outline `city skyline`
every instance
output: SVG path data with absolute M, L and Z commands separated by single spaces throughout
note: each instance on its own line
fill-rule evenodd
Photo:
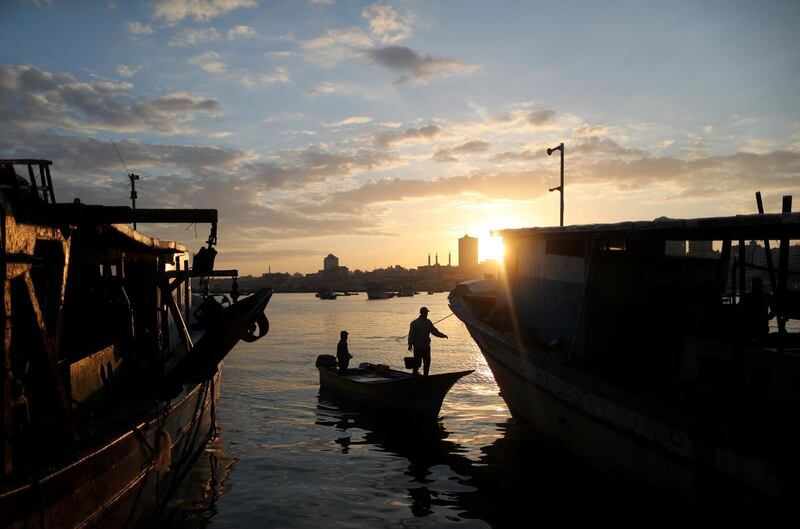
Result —
M 766 211 L 779 212 L 781 195 L 800 195 L 800 108 L 794 87 L 800 86 L 800 3 L 622 2 L 609 5 L 583 1 L 560 6 L 556 14 L 549 3 L 356 2 L 352 1 L 266 2 L 255 0 L 84 2 L 19 0 L 0 7 L 0 157 L 50 158 L 58 201 L 129 205 L 126 173 L 111 143 L 113 139 L 128 168 L 140 175 L 137 206 L 219 208 L 219 267 L 237 267 L 244 273 L 279 268 L 310 272 L 318 269 L 317 257 L 330 251 L 351 257 L 352 268 L 418 264 L 418 254 L 457 252 L 456 239 L 466 232 L 485 241 L 494 229 L 558 225 L 559 197 L 547 191 L 559 184 L 559 161 L 545 149 L 565 143 L 565 225 L 755 213 L 754 191 L 764 193 Z M 143 231 L 161 238 L 184 241 L 196 252 L 208 234 L 183 226 L 144 226 Z

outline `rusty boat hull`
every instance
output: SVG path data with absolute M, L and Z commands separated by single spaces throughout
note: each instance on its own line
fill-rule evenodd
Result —
M 45 475 L 35 476 L 27 483 L 14 489 L 0 493 L 0 510 L 3 527 L 14 528 L 47 527 L 73 528 L 112 527 L 135 527 L 150 518 L 169 497 L 214 434 L 215 409 L 220 387 L 222 365 L 214 377 L 205 382 L 188 387 L 170 403 L 162 403 L 151 416 L 85 453 L 74 461 Z

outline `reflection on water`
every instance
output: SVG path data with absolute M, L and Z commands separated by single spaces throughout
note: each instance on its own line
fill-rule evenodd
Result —
M 406 459 L 408 464 L 403 474 L 409 478 L 408 499 L 410 512 L 415 517 L 423 517 L 433 514 L 432 506 L 458 506 L 453 500 L 456 490 L 443 492 L 430 489 L 429 485 L 437 483 L 431 469 L 438 465 L 447 465 L 454 474 L 454 483 L 461 483 L 471 463 L 469 459 L 463 456 L 464 449 L 457 443 L 447 440 L 449 433 L 439 420 L 414 420 L 406 417 L 399 420 L 352 408 L 334 395 L 321 390 L 315 424 L 334 427 L 344 435 L 335 440 L 342 448 L 342 453 L 347 453 L 352 445 L 369 445 L 380 451 Z M 364 432 L 358 441 L 353 441 L 347 431 Z
M 156 514 L 147 526 L 152 528 L 171 527 L 176 529 L 203 528 L 208 527 L 217 512 L 217 502 L 229 489 L 230 485 L 228 480 L 237 460 L 226 454 L 225 445 L 218 426 L 216 439 L 209 443 L 165 505 Z
M 393 339 L 407 332 L 409 322 L 416 317 L 421 300 L 412 297 L 370 302 L 360 295 L 322 302 L 311 295 L 275 295 L 270 306 L 271 333 L 259 342 L 239 345 L 226 360 L 217 417 L 224 436 L 209 447 L 186 484 L 187 496 L 176 496 L 158 527 L 268 527 L 317 529 L 321 527 L 520 527 L 519 520 L 568 519 L 588 514 L 616 518 L 641 506 L 660 513 L 675 504 L 648 492 L 614 484 L 535 438 L 516 424 L 503 402 L 486 363 L 461 323 L 451 317 L 436 326 L 451 338 L 433 342 L 432 373 L 473 369 L 477 372 L 460 380 L 445 398 L 439 421 L 397 423 L 391 415 L 367 414 L 320 392 L 315 360 L 318 353 L 334 354 L 340 330 L 349 330 L 353 363 L 368 362 L 402 366 L 406 343 Z M 434 321 L 449 314 L 445 294 L 424 297 Z

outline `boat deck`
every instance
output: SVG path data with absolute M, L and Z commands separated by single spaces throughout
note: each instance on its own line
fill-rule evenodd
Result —
M 332 371 L 337 375 L 359 383 L 384 383 L 412 377 L 413 375 L 403 372 L 391 370 L 387 373 L 379 374 L 374 371 L 360 368 L 346 370 L 344 373 L 337 371 Z

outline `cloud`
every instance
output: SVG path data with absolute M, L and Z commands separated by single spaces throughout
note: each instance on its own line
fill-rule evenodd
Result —
M 532 170 L 526 171 L 489 173 L 485 172 L 433 179 L 412 179 L 392 178 L 370 181 L 354 189 L 337 193 L 319 205 L 325 207 L 338 204 L 340 208 L 345 204 L 358 204 L 362 206 L 372 204 L 402 201 L 407 199 L 462 195 L 477 195 L 491 198 L 516 200 L 537 198 L 547 193 L 547 184 L 552 177 L 551 171 Z
M 212 51 L 208 51 L 197 55 L 189 59 L 189 63 L 197 65 L 205 71 L 210 73 L 221 74 L 227 72 L 227 65 L 220 60 L 222 58 L 220 54 Z
M 363 116 L 354 116 L 343 119 L 337 122 L 324 124 L 325 127 L 329 128 L 344 127 L 352 125 L 356 125 L 369 123 L 373 120 L 371 118 Z
M 169 41 L 169 46 L 184 47 L 189 47 L 218 41 L 223 38 L 219 31 L 212 27 L 199 29 L 190 28 L 183 30 L 172 37 Z
M 66 130 L 85 132 L 97 130 L 124 132 L 154 132 L 164 134 L 175 134 L 189 131 L 186 126 L 199 115 L 216 115 L 220 109 L 218 101 L 181 92 L 175 92 L 152 99 L 134 97 L 128 92 L 134 87 L 129 83 L 117 83 L 106 81 L 81 82 L 69 74 L 53 73 L 28 65 L 12 66 L 0 66 L 0 123 L 8 127 L 33 129 L 40 128 L 58 128 Z
M 410 36 L 414 19 L 413 14 L 409 14 L 401 18 L 396 11 L 389 5 L 374 4 L 367 7 L 362 10 L 362 17 L 368 20 L 370 33 L 378 39 L 381 43 L 390 44 L 398 42 L 405 39 Z
M 154 30 L 151 25 L 141 23 L 137 21 L 127 22 L 127 27 L 130 34 L 135 36 L 140 35 L 147 35 L 152 34 Z
M 230 131 L 218 131 L 216 132 L 210 132 L 208 135 L 213 138 L 225 138 L 230 137 L 234 135 L 234 133 Z
M 556 116 L 556 112 L 552 109 L 547 108 L 543 109 L 534 110 L 528 113 L 527 118 L 529 124 L 536 126 L 540 126 L 548 124 L 553 122 Z
M 130 67 L 123 64 L 117 65 L 117 73 L 124 77 L 133 77 L 143 66 Z
M 481 153 L 487 151 L 490 143 L 479 140 L 473 140 L 457 146 L 446 149 L 440 149 L 435 152 L 433 158 L 437 162 L 455 162 L 459 160 L 455 155 L 458 154 L 466 154 Z
M 326 95 L 333 94 L 341 92 L 341 86 L 333 83 L 328 82 L 324 82 L 309 90 L 305 93 L 310 97 L 315 97 L 321 95 Z
M 255 7 L 258 3 L 254 0 L 157 0 L 155 3 L 153 17 L 163 19 L 168 23 L 174 23 L 182 20 L 186 18 L 192 18 L 196 21 L 208 20 L 215 17 L 222 15 L 239 8 L 248 7 Z
M 417 141 L 431 140 L 440 134 L 441 130 L 437 125 L 428 125 L 420 128 L 409 128 L 402 132 L 382 132 L 375 134 L 373 140 L 376 146 L 383 148 L 396 144 Z
M 254 89 L 258 87 L 265 87 L 276 84 L 291 83 L 291 79 L 288 69 L 282 67 L 278 67 L 270 73 L 256 76 L 252 76 L 248 74 L 239 74 L 231 76 L 232 78 L 237 80 L 244 86 L 249 89 Z
M 574 138 L 585 138 L 606 136 L 609 131 L 607 126 L 603 125 L 593 125 L 583 124 L 574 128 L 573 129 L 572 134 Z
M 331 5 L 336 2 L 334 1 L 336 0 L 308 0 L 310 4 L 317 6 L 324 6 Z
M 376 64 L 402 74 L 397 83 L 425 83 L 434 77 L 445 77 L 470 73 L 476 70 L 476 66 L 451 59 L 435 58 L 429 55 L 422 56 L 407 47 L 395 46 L 387 46 L 366 51 L 367 56 Z
M 284 58 L 292 56 L 293 53 L 291 51 L 281 50 L 279 51 L 273 51 L 265 52 L 265 56 L 269 58 Z
M 4 156 L 41 158 L 43 153 L 55 162 L 55 168 L 60 172 L 79 176 L 104 174 L 109 172 L 116 176 L 120 170 L 119 160 L 110 141 L 83 136 L 76 136 L 21 130 L 5 131 L 0 134 L 0 151 Z M 182 168 L 199 175 L 209 172 L 228 171 L 257 157 L 252 151 L 211 146 L 171 144 L 156 144 L 132 140 L 117 140 L 116 145 L 129 167 L 139 171 L 155 168 Z
M 776 151 L 765 154 L 739 153 L 727 156 L 713 156 L 698 160 L 688 160 L 671 157 L 650 157 L 645 155 L 628 160 L 608 159 L 597 161 L 575 159 L 569 166 L 568 177 L 570 185 L 587 184 L 608 186 L 609 190 L 626 193 L 633 197 L 640 191 L 651 191 L 656 188 L 669 189 L 671 200 L 738 198 L 751 195 L 755 189 L 775 195 L 800 193 L 800 152 Z M 337 193 L 315 205 L 321 210 L 345 209 L 407 200 L 447 196 L 473 195 L 486 198 L 512 200 L 530 200 L 545 195 L 553 179 L 553 169 L 538 167 L 530 170 L 493 172 L 479 171 L 471 174 L 431 179 L 390 178 L 370 181 L 354 189 Z
M 258 35 L 255 29 L 249 26 L 241 25 L 237 25 L 230 29 L 227 34 L 228 40 L 255 38 Z
M 303 56 L 306 60 L 320 66 L 331 67 L 345 60 L 361 58 L 363 50 L 373 47 L 372 39 L 359 28 L 351 27 L 349 28 L 338 28 L 327 30 L 325 34 L 319 37 L 300 42 L 299 46 L 304 51 Z
M 363 149 L 342 153 L 332 153 L 313 148 L 280 152 L 280 161 L 256 162 L 242 167 L 242 174 L 246 174 L 252 180 L 261 183 L 263 189 L 271 189 L 292 186 L 302 187 L 310 183 L 320 182 L 334 178 L 351 177 L 365 171 L 395 167 L 402 163 L 397 156 Z
M 354 84 L 335 83 L 326 81 L 306 91 L 305 95 L 312 98 L 323 96 L 339 95 L 340 96 L 355 96 L 373 100 L 380 99 L 386 96 L 385 91 L 377 89 L 373 86 L 362 86 Z
M 263 123 L 268 124 L 279 122 L 292 121 L 302 120 L 306 117 L 303 113 L 297 112 L 292 112 L 290 113 L 282 113 L 272 116 L 268 117 L 263 120 Z

